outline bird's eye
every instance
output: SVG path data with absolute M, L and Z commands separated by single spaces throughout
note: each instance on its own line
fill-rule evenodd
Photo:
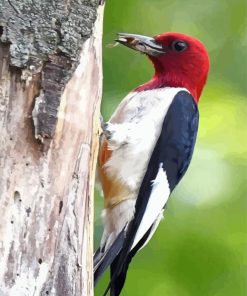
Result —
M 188 46 L 187 45 L 184 41 L 178 40 L 174 41 L 172 44 L 172 48 L 174 51 L 181 52 L 185 50 Z

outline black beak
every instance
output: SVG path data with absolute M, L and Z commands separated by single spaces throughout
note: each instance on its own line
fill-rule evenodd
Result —
M 115 41 L 137 51 L 153 56 L 158 56 L 164 54 L 166 51 L 164 47 L 160 44 L 157 43 L 154 38 L 149 37 L 141 35 L 125 33 L 119 33 L 117 34 L 117 38 Z

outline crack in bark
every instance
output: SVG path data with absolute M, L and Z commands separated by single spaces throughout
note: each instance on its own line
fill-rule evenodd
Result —
M 9 4 L 13 9 L 21 20 L 26 21 L 20 17 L 20 13 L 16 8 L 11 2 L 10 0 L 7 0 Z

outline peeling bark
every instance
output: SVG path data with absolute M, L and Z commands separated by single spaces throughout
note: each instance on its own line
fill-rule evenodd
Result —
M 96 1 L 83 0 L 35 1 L 10 1 L 0 0 L 0 180 L 0 295 L 66 295 L 93 295 L 92 261 L 93 243 L 92 229 L 93 225 L 93 189 L 95 165 L 98 148 L 99 107 L 102 87 L 101 58 L 101 50 L 103 6 Z

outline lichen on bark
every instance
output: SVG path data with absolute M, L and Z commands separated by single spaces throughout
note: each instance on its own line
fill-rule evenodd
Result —
M 42 101 L 42 104 L 36 105 L 34 122 L 35 128 L 35 137 L 43 141 L 46 138 L 51 139 L 54 135 L 57 119 L 57 114 L 60 103 L 61 95 L 65 85 L 78 63 L 79 57 L 83 43 L 91 35 L 96 16 L 96 11 L 99 4 L 99 0 L 62 0 L 58 1 L 52 0 L 26 0 L 22 1 L 14 0 L 0 0 L 0 43 L 9 43 L 10 65 L 16 67 L 21 68 L 25 74 L 21 77 L 26 79 L 29 73 L 30 76 L 41 72 L 42 76 L 40 87 L 40 95 L 37 99 L 37 102 Z
M 98 1 L 73 0 L 69 1 L 39 0 L 27 0 L 23 1 L 13 0 L 0 0 L 0 25 L 3 29 L 1 38 L 1 42 L 10 42 L 11 64 L 18 67 L 26 67 L 30 64 L 37 63 L 37 60 L 45 61 L 49 61 L 49 55 L 58 54 L 62 54 L 68 56 L 72 62 L 78 60 L 81 47 L 84 41 L 90 36 L 94 22 L 96 18 L 96 9 L 98 5 Z

